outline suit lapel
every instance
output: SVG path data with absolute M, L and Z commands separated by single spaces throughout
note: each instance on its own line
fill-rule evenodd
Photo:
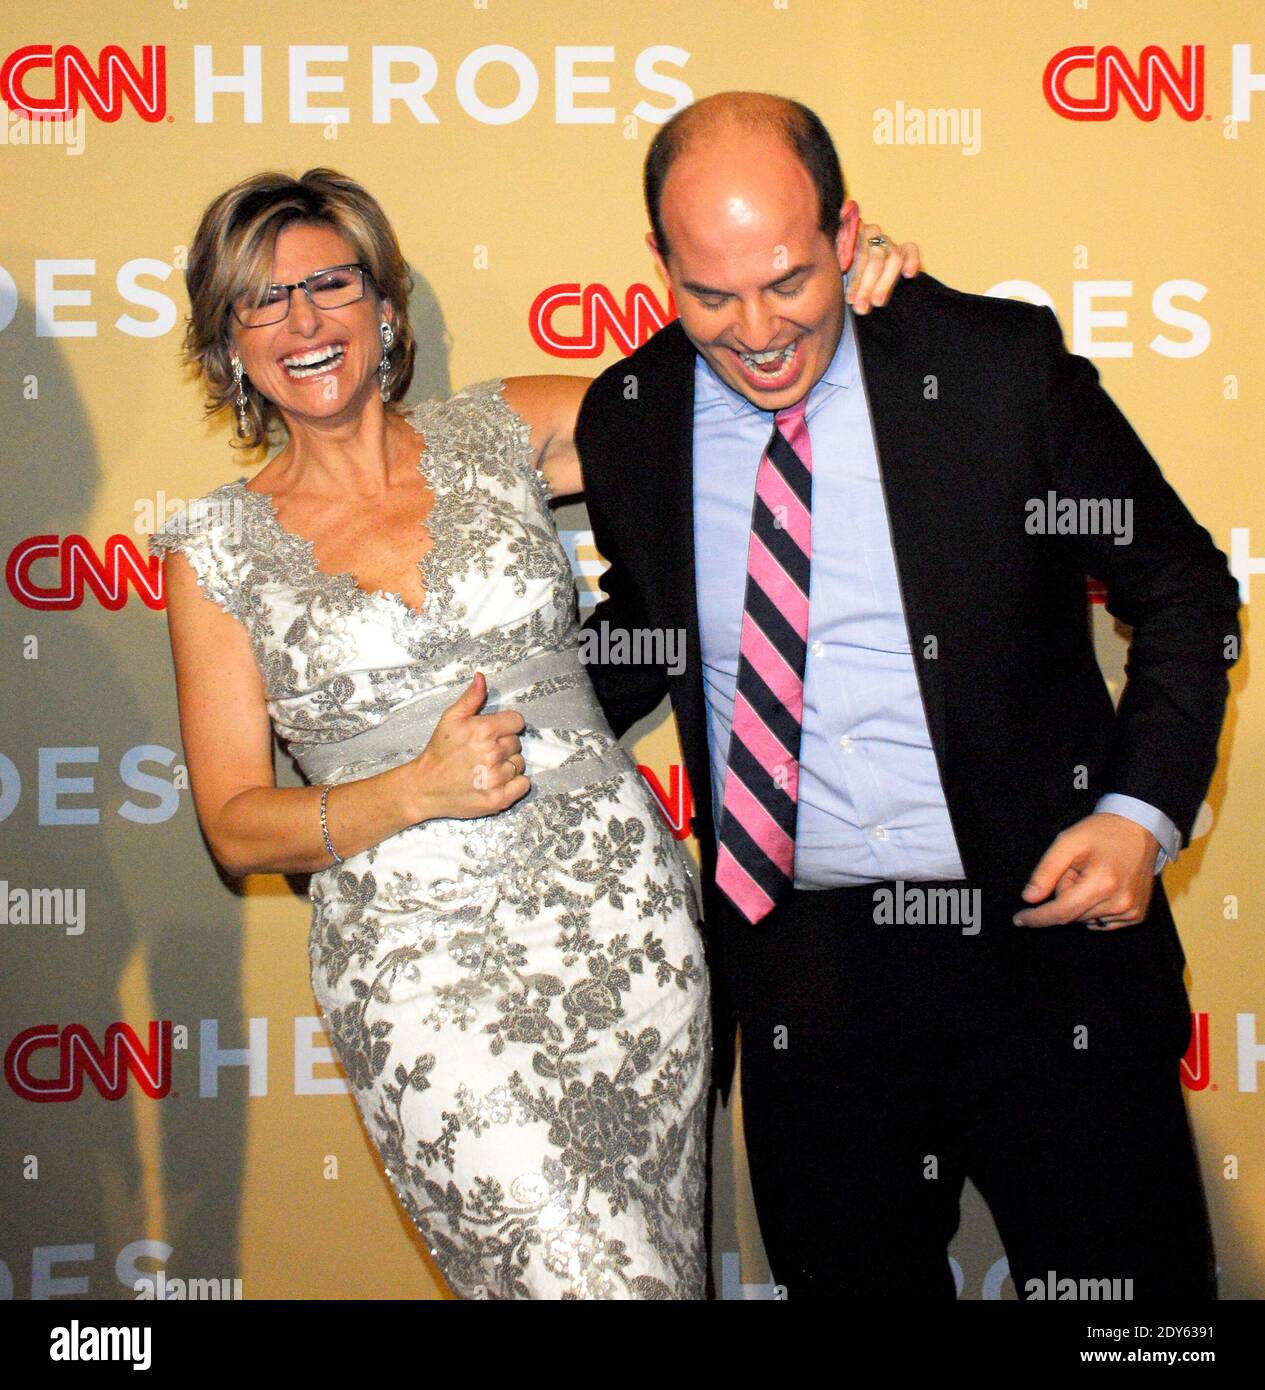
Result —
M 931 311 L 922 304 L 917 280 L 899 286 L 888 307 L 852 321 L 857 329 L 863 380 L 869 406 L 910 644 L 932 743 L 943 764 L 946 737 L 943 647 L 949 637 L 937 598 L 954 579 L 944 572 L 943 552 L 938 540 L 944 499 L 941 461 L 932 432 L 935 412 L 924 405 L 922 373 L 909 360 L 910 347 L 904 320 L 911 314 Z
M 662 586 L 662 602 L 669 626 L 686 633 L 685 670 L 673 688 L 673 702 L 699 824 L 711 831 L 711 802 L 700 635 L 697 610 L 696 557 L 694 536 L 693 461 L 694 365 L 696 352 L 677 320 L 664 329 L 668 347 L 662 380 L 649 386 L 655 393 L 650 437 L 662 441 L 666 466 L 661 475 L 662 494 L 655 501 L 659 519 L 655 529 L 661 538 L 658 563 Z

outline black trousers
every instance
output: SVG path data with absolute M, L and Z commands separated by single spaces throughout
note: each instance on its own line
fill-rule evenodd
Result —
M 955 1298 L 946 1247 L 957 1229 L 962 1182 L 969 1176 L 988 1204 L 1005 1246 L 1018 1297 L 1027 1297 L 1029 1280 L 1132 1280 L 1132 1298 L 1215 1299 L 1215 1268 L 1206 1208 L 1178 1070 L 1190 1033 L 1189 1005 L 1177 961 L 1160 966 L 1142 936 L 1148 923 L 1105 933 L 1079 926 L 1018 928 L 1009 920 L 1022 903 L 980 887 L 980 899 L 961 898 L 957 923 L 940 888 L 970 894 L 972 885 L 956 882 L 797 891 L 754 928 L 727 908 L 721 956 L 740 1021 L 743 1126 L 757 1212 L 774 1279 L 790 1298 Z M 924 893 L 923 917 L 939 914 L 946 922 L 911 922 L 909 888 Z M 983 908 L 978 932 L 966 920 L 972 900 Z

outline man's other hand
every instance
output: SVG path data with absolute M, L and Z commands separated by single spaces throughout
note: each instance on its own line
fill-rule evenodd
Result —
M 1041 905 L 1018 912 L 1013 919 L 1016 925 L 1037 927 L 1083 921 L 1093 929 L 1110 930 L 1141 921 L 1145 917 L 1153 890 L 1158 841 L 1149 831 L 1130 819 L 1108 812 L 1095 812 L 1058 835 L 1036 867 L 1022 895 L 1027 902 Z

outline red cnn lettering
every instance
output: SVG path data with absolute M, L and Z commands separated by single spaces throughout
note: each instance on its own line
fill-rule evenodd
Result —
M 120 1100 L 126 1092 L 128 1075 L 134 1078 L 146 1096 L 156 1099 L 166 1097 L 171 1087 L 172 1020 L 148 1022 L 148 1048 L 143 1048 L 134 1029 L 120 1021 L 107 1026 L 104 1043 L 100 1048 L 84 1024 L 38 1025 L 24 1030 L 13 1039 L 5 1053 L 5 1076 L 10 1087 L 18 1096 L 34 1102 L 53 1103 L 73 1101 L 81 1095 L 85 1076 L 105 1100 Z M 43 1048 L 58 1050 L 58 1075 L 50 1078 L 36 1077 L 29 1068 L 32 1055 Z
M 1206 1089 L 1210 1083 L 1209 1015 L 1205 1012 L 1192 1014 L 1192 1032 L 1188 1049 L 1180 1064 L 1181 1080 L 1188 1090 L 1197 1091 Z
M 1204 108 L 1204 46 L 1183 45 L 1180 70 L 1160 47 L 1151 44 L 1142 50 L 1137 69 L 1132 68 L 1119 47 L 1109 46 L 1096 50 L 1091 46 L 1073 46 L 1060 51 L 1050 60 L 1044 72 L 1043 87 L 1046 103 L 1059 115 L 1076 121 L 1106 121 L 1116 117 L 1121 95 L 1139 119 L 1150 122 L 1158 118 L 1164 97 L 1180 118 L 1191 122 L 1202 117 Z M 1086 97 L 1073 96 L 1066 88 L 1070 74 L 1082 69 L 1094 70 L 1094 91 Z
M 21 47 L 10 54 L 0 66 L 0 95 L 11 109 L 37 118 L 54 119 L 74 117 L 81 101 L 103 122 L 116 122 L 122 114 L 125 100 L 142 119 L 153 124 L 166 116 L 165 47 L 143 45 L 140 71 L 121 47 L 110 43 L 101 50 L 95 69 L 79 47 L 64 44 L 55 50 L 49 45 L 32 44 Z M 33 97 L 24 90 L 27 74 L 34 68 L 49 68 L 53 70 L 54 90 L 52 97 Z
M 103 559 L 83 536 L 75 534 L 60 540 L 54 535 L 31 536 L 18 543 L 10 553 L 6 565 L 6 582 L 13 597 L 26 607 L 42 611 L 72 610 L 81 607 L 86 586 L 107 610 L 117 611 L 126 604 L 129 588 L 134 589 L 146 606 L 154 610 L 162 609 L 165 603 L 160 556 L 142 557 L 132 539 L 124 534 L 107 537 Z M 54 557 L 60 560 L 59 583 L 54 587 L 41 586 L 31 575 L 30 570 L 37 560 Z
M 551 286 L 540 293 L 533 302 L 529 314 L 529 327 L 535 343 L 550 356 L 566 358 L 595 358 L 605 351 L 608 332 L 624 356 L 629 355 L 659 329 L 676 317 L 675 303 L 670 293 L 666 309 L 648 286 L 638 282 L 628 287 L 622 307 L 607 286 L 599 284 L 585 286 L 575 283 Z M 560 309 L 580 307 L 580 330 L 574 334 L 566 334 L 555 325 L 554 316 Z
M 669 791 L 665 791 L 655 772 L 648 766 L 638 765 L 638 771 L 646 782 L 655 799 L 661 815 L 677 840 L 684 840 L 690 833 L 690 821 L 692 814 L 692 792 L 684 767 L 679 764 L 671 764 L 669 776 Z

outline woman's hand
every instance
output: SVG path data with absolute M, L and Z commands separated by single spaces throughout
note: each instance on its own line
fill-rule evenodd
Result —
M 407 766 L 413 777 L 418 821 L 441 817 L 470 818 L 499 813 L 525 795 L 530 789 L 518 735 L 526 727 L 523 715 L 514 709 L 479 715 L 478 711 L 488 696 L 484 673 L 478 672 L 464 692 L 443 712 L 425 750 Z
M 869 312 L 871 306 L 880 307 L 886 304 L 893 288 L 899 278 L 912 278 L 922 270 L 918 246 L 911 242 L 898 245 L 885 238 L 885 245 L 877 246 L 871 245 L 871 239 L 884 238 L 880 225 L 863 223 L 859 229 L 846 297 L 854 312 L 861 315 Z

